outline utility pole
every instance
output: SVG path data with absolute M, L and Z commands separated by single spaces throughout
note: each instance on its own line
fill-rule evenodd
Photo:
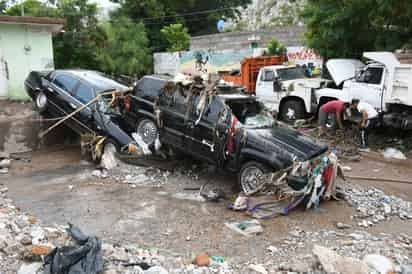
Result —
M 21 3 L 21 16 L 24 16 L 24 1 L 26 0 L 22 0 Z

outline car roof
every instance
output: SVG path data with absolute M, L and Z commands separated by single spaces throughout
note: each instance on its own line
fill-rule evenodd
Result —
M 102 73 L 97 71 L 87 70 L 82 70 L 78 69 L 80 70 L 56 70 L 56 72 L 62 72 L 71 74 L 81 79 L 90 85 L 94 87 L 94 89 L 98 92 L 109 90 L 111 89 L 124 90 L 128 89 L 128 87 L 117 82 L 109 78 Z

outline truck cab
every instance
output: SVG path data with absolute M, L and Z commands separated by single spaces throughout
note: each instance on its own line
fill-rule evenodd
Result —
M 307 77 L 304 68 L 299 66 L 281 65 L 263 67 L 259 72 L 256 84 L 256 95 L 259 100 L 264 103 L 267 108 L 272 111 L 278 112 L 280 118 L 287 122 L 293 122 L 298 119 L 303 119 L 307 113 L 311 113 L 316 103 L 314 99 L 314 90 L 318 89 L 324 86 L 327 81 L 319 78 L 311 78 Z

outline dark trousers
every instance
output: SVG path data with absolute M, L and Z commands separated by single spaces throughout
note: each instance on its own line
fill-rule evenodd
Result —
M 361 147 L 363 148 L 367 148 L 368 146 L 368 135 L 371 129 L 377 127 L 379 120 L 378 118 L 371 118 L 373 119 L 369 119 L 366 121 L 365 128 L 361 128 L 360 133 L 360 137 Z

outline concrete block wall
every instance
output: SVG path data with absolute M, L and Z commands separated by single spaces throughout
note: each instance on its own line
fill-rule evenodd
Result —
M 294 26 L 292 27 L 280 27 L 268 30 L 261 30 L 253 32 L 252 31 L 236 32 L 229 32 L 207 35 L 192 37 L 190 49 L 193 50 L 201 49 L 222 50 L 237 50 L 250 48 L 252 40 L 256 40 L 259 48 L 266 48 L 268 43 L 272 38 L 276 38 L 285 46 L 304 46 L 304 33 L 305 29 L 302 27 Z

